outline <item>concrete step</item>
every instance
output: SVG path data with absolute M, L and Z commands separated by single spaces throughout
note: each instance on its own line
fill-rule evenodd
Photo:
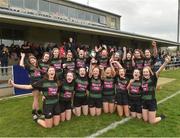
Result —
M 13 88 L 12 87 L 8 87 L 6 88 L 0 88 L 0 97 L 3 97 L 15 95 L 13 93 Z

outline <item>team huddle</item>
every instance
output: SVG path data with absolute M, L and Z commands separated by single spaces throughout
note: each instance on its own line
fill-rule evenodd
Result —
M 21 57 L 19 65 L 27 69 L 28 70 L 31 81 L 30 85 L 24 85 L 16 84 L 11 80 L 9 80 L 9 84 L 16 88 L 23 89 L 31 89 L 33 94 L 34 100 L 33 99 L 32 110 L 33 120 L 45 128 L 50 128 L 59 125 L 59 123 L 67 120 L 71 120 L 72 114 L 76 116 L 86 115 L 97 116 L 101 115 L 102 112 L 107 113 L 112 113 L 117 112 L 119 116 L 131 116 L 139 119 L 143 118 L 144 121 L 152 124 L 156 123 L 165 118 L 164 114 L 156 118 L 157 103 L 155 94 L 158 77 L 160 73 L 171 60 L 169 56 L 165 57 L 163 65 L 156 71 L 154 70 L 154 66 L 157 55 L 157 49 L 156 42 L 152 41 L 153 53 L 147 48 L 143 53 L 140 49 L 136 49 L 133 51 L 128 50 L 124 46 L 122 55 L 115 51 L 111 51 L 106 47 L 96 48 L 89 53 L 82 48 L 78 48 L 75 52 L 70 49 L 67 50 L 63 58 L 60 54 L 60 50 L 56 47 L 50 52 L 44 52 L 42 59 L 38 60 L 34 55 L 30 54 L 21 53 Z M 41 93 L 43 106 L 42 112 L 39 108 L 39 97 Z M 41 118 L 43 114 L 45 118 Z

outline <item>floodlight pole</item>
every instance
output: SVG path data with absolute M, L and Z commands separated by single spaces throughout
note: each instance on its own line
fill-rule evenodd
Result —
M 180 27 L 180 0 L 178 0 L 178 18 L 177 31 L 177 43 L 179 43 L 179 39 Z M 180 46 L 177 47 L 178 51 L 180 50 Z
M 87 0 L 87 4 L 89 7 L 89 0 Z

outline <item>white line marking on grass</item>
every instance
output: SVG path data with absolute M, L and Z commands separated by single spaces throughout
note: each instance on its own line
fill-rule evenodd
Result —
M 119 125 L 121 125 L 127 122 L 132 119 L 132 117 L 128 117 L 121 120 L 122 121 L 117 121 L 100 130 L 99 130 L 95 133 L 87 137 L 87 138 L 91 138 L 99 136 L 103 134 L 104 133 L 108 132 L 110 130 L 114 129 Z M 159 104 L 160 104 L 174 97 L 179 94 L 180 94 L 180 91 L 178 91 L 173 94 L 163 99 L 156 103 Z
M 29 94 L 25 94 L 13 96 L 8 97 L 0 98 L 0 101 L 5 100 L 13 99 L 16 98 L 20 98 L 27 97 L 32 95 L 32 93 L 27 93 Z

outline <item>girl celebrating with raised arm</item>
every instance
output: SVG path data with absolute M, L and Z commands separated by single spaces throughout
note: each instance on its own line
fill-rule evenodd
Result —
M 139 69 L 141 72 L 144 66 L 144 57 L 143 53 L 140 49 L 136 49 L 134 52 L 134 55 L 132 57 L 132 64 L 135 69 Z
M 63 77 L 62 60 L 59 56 L 59 49 L 57 48 L 53 48 L 52 53 L 52 57 L 50 61 L 50 64 L 53 65 L 56 71 L 57 76 L 58 80 L 61 80 Z
M 123 67 L 126 71 L 126 76 L 128 79 L 132 79 L 133 77 L 132 73 L 133 74 L 132 56 L 132 55 L 131 51 L 128 51 L 128 53 L 126 47 L 123 47 L 123 53 L 124 51 L 122 60 L 123 64 Z
M 42 79 L 41 69 L 39 68 L 38 63 L 38 62 L 35 56 L 31 55 L 29 55 L 27 63 L 29 64 L 25 65 L 24 63 L 25 57 L 25 53 L 21 53 L 20 66 L 25 67 L 28 71 L 31 82 L 32 83 L 34 83 L 40 80 L 41 79 Z M 39 108 L 39 93 L 40 93 L 38 89 L 34 88 L 33 90 L 32 88 L 32 92 L 34 99 L 33 97 L 32 112 L 33 118 L 35 117 L 36 119 L 37 114 L 39 117 L 42 113 L 41 109 L 40 111 Z
M 103 109 L 105 113 L 113 113 L 115 109 L 115 104 L 114 106 L 115 98 L 115 82 L 114 78 L 116 73 L 111 62 L 110 63 L 111 67 L 106 68 L 104 72 L 103 70 L 102 78 L 103 86 L 102 96 L 103 94 Z
M 157 48 L 156 43 L 154 40 L 152 43 L 153 51 L 153 55 L 151 55 L 151 53 L 149 49 L 146 49 L 145 51 L 144 66 L 144 67 L 148 66 L 153 70 L 154 69 L 154 65 L 156 61 L 157 56 L 158 52 L 157 54 Z
M 100 70 L 98 66 L 94 66 L 92 69 L 92 62 L 90 63 L 89 78 L 90 78 L 89 85 L 89 97 L 88 104 L 89 102 L 90 115 L 93 116 L 97 115 L 97 116 L 101 115 L 102 109 L 102 82 L 100 76 L 101 75 Z
M 45 75 L 46 74 L 48 69 L 50 65 L 49 61 L 50 57 L 50 54 L 48 52 L 44 52 L 44 53 L 41 60 L 39 62 L 39 66 L 41 70 L 42 75 Z
M 9 82 L 13 87 L 21 89 L 34 89 L 42 91 L 43 97 L 43 113 L 45 116 L 45 120 L 39 119 L 36 115 L 36 118 L 34 118 L 35 121 L 43 127 L 48 128 L 52 128 L 53 126 L 57 126 L 59 123 L 60 119 L 59 112 L 60 114 L 59 98 L 59 94 L 58 87 L 59 87 L 57 82 L 55 74 L 55 70 L 54 67 L 49 67 L 49 68 L 47 71 L 47 76 L 45 76 L 45 78 L 39 81 L 37 81 L 33 83 L 30 85 L 23 85 L 15 84 L 11 79 Z
M 129 82 L 129 80 L 126 76 L 125 78 L 126 74 L 125 76 L 125 70 L 124 68 L 120 68 L 119 70 L 119 74 L 117 75 L 116 76 L 116 97 L 117 111 L 119 116 L 123 116 L 123 113 L 127 118 L 129 115 L 128 99 L 128 95 L 127 86 Z
M 159 116 L 161 117 L 156 117 L 157 104 L 155 96 L 155 92 L 157 83 L 157 79 L 158 79 L 160 73 L 171 60 L 171 59 L 168 55 L 165 59 L 165 60 L 164 64 L 160 67 L 158 71 L 154 73 L 151 69 L 150 67 L 144 67 L 143 71 L 142 86 L 143 91 L 142 92 L 142 112 L 143 118 L 145 122 L 148 122 L 152 124 L 158 123 L 160 121 L 166 117 L 163 115 Z

